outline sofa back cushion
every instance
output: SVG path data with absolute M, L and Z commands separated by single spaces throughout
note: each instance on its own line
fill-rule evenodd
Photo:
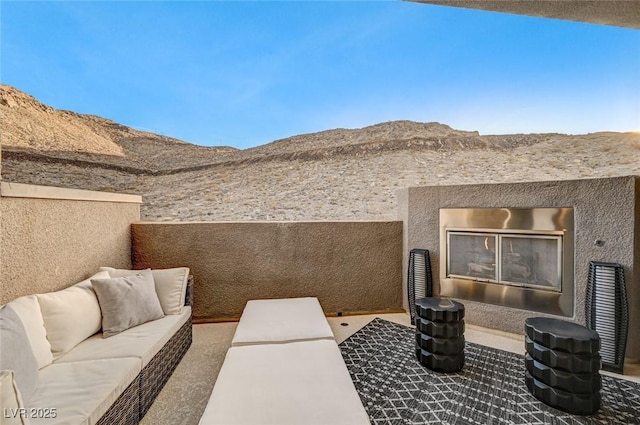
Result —
M 5 370 L 10 370 L 14 371 L 16 385 L 23 398 L 28 401 L 36 388 L 38 377 L 38 363 L 32 351 L 31 346 L 23 325 L 19 317 L 11 306 L 5 305 L 0 310 L 0 371 Z
M 55 360 L 84 340 L 101 330 L 101 312 L 97 297 L 91 285 L 90 279 L 109 278 L 108 272 L 99 272 L 90 278 L 63 290 L 44 294 L 37 295 L 40 305 L 49 343 Z
M 11 306 L 20 319 L 24 327 L 31 346 L 32 351 L 37 361 L 39 370 L 40 369 L 52 363 L 53 357 L 51 350 L 51 345 L 47 337 L 39 302 L 35 294 L 21 297 L 10 302 L 6 305 Z
M 189 268 L 185 267 L 179 267 L 168 269 L 156 269 L 152 271 L 156 292 L 165 315 L 177 314 L 181 314 L 184 306 L 189 272 Z M 140 270 L 130 270 L 116 269 L 108 267 L 101 267 L 100 271 L 108 271 L 112 278 L 127 276 L 140 272 Z
M 0 412 L 2 419 L 0 423 L 3 425 L 29 425 L 28 416 L 26 413 L 23 401 L 21 395 L 14 378 L 14 372 L 10 370 L 0 370 L 0 406 L 2 406 L 2 412 Z
M 102 321 L 103 337 L 107 338 L 135 326 L 164 317 L 163 311 L 157 296 L 151 271 L 142 271 L 127 277 L 91 279 L 92 284 L 97 295 L 102 311 Z

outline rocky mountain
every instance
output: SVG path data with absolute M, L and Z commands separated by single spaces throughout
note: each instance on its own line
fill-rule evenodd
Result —
M 198 146 L 176 139 L 133 129 L 104 118 L 62 110 L 57 110 L 41 103 L 37 99 L 10 86 L 0 84 L 0 121 L 2 125 L 2 149 L 4 158 L 27 158 L 31 160 L 54 161 L 76 163 L 86 162 L 90 165 L 125 169 L 142 173 L 182 168 L 211 162 L 237 150 L 229 147 L 206 147 Z
M 103 118 L 56 110 L 11 87 L 1 86 L 0 91 L 0 114 L 2 149 L 2 179 L 8 181 L 139 194 L 143 195 L 142 218 L 146 220 L 173 221 L 206 220 L 239 220 L 396 219 L 397 189 L 410 186 L 576 179 L 609 176 L 640 175 L 640 133 L 621 133 L 605 132 L 582 135 L 545 134 L 481 135 L 476 132 L 456 130 L 444 124 L 403 121 L 386 122 L 359 129 L 337 129 L 295 136 L 246 150 L 200 147 L 179 140 L 131 129 Z

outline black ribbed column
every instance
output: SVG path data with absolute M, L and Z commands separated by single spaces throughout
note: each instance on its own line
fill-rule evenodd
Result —
M 464 316 L 465 312 L 463 304 L 446 298 L 428 297 L 416 300 L 415 304 L 416 310 L 416 355 L 421 364 L 432 370 L 443 372 L 453 372 L 461 370 L 464 365 Z
M 599 372 L 601 365 L 600 350 L 600 338 L 596 332 L 578 324 L 558 319 L 537 317 L 526 319 L 525 324 L 525 367 L 525 384 L 534 397 L 548 405 L 572 414 L 588 415 L 596 412 L 600 406 L 600 399 L 601 378 Z

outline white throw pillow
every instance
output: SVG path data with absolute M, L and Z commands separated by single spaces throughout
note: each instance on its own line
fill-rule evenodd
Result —
M 101 330 L 101 312 L 97 297 L 91 285 L 90 279 L 104 279 L 109 277 L 108 272 L 99 272 L 90 278 L 63 290 L 44 294 L 37 295 L 47 333 L 54 359 L 58 358 L 84 340 Z
M 25 410 L 24 404 L 19 390 L 15 382 L 13 371 L 6 370 L 4 371 L 0 371 L 0 406 L 2 406 L 2 412 L 0 412 L 0 423 L 3 425 L 29 425 L 28 414 L 27 416 L 28 410 Z
M 132 275 L 124 277 L 101 279 L 92 279 L 91 281 L 98 298 L 102 312 L 102 320 L 103 338 L 108 338 L 135 326 L 165 317 L 156 293 L 153 277 L 150 271 L 142 271 Z
M 22 322 L 33 352 L 38 364 L 39 370 L 53 362 L 53 356 L 51 350 L 51 345 L 48 340 L 39 302 L 35 295 L 31 295 L 21 297 L 10 302 L 7 305 L 12 307 Z
M 181 314 L 185 301 L 187 283 L 190 269 L 186 267 L 178 267 L 180 268 L 162 269 L 151 270 L 154 278 L 156 292 L 165 315 L 177 314 Z M 140 270 L 129 270 L 117 269 L 109 267 L 101 267 L 99 271 L 108 271 L 111 278 L 128 276 L 140 272 Z

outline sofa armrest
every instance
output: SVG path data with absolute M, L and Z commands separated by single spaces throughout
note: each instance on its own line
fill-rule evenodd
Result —
M 186 291 L 185 300 L 185 306 L 191 306 L 193 301 L 193 286 L 194 280 L 193 275 L 189 275 L 188 278 Z

